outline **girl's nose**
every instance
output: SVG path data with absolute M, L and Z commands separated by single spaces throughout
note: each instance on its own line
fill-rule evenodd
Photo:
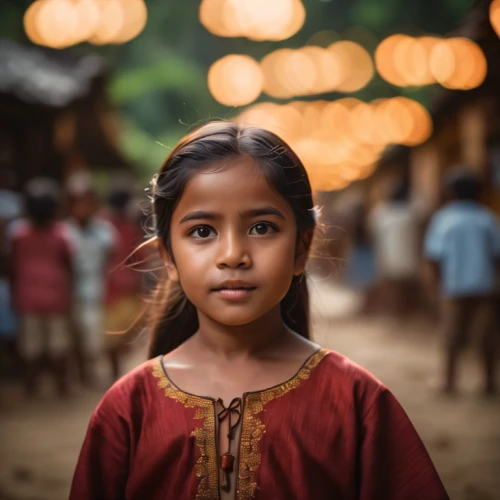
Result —
M 216 264 L 218 268 L 247 268 L 251 266 L 251 258 L 250 253 L 247 247 L 240 237 L 230 234 L 225 237 L 219 239 L 219 251 L 217 257 Z

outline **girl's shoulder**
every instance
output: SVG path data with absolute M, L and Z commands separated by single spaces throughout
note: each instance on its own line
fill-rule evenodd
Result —
M 159 358 L 155 358 L 146 361 L 135 368 L 122 377 L 109 388 L 102 398 L 95 411 L 96 414 L 103 414 L 110 413 L 128 415 L 133 411 L 136 413 L 142 408 L 146 407 L 160 392 L 158 388 L 158 379 L 155 373 L 160 366 Z
M 327 349 L 321 349 L 318 354 L 323 357 L 315 370 L 311 372 L 312 376 L 316 370 L 315 378 L 323 387 L 323 391 L 331 394 L 335 399 L 341 398 L 345 401 L 350 401 L 359 403 L 363 406 L 370 407 L 376 399 L 385 393 L 390 392 L 387 388 L 377 377 L 361 366 L 347 357 L 335 351 Z

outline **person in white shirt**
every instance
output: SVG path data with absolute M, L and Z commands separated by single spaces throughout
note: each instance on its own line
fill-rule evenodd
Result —
M 374 243 L 377 274 L 378 280 L 382 286 L 385 302 L 390 312 L 400 317 L 404 317 L 415 308 L 417 278 L 420 265 L 419 244 L 419 216 L 416 207 L 410 203 L 408 186 L 403 182 L 398 182 L 393 186 L 388 200 L 378 204 L 372 211 L 369 224 Z
M 77 337 L 77 350 L 82 381 L 92 385 L 95 381 L 96 371 L 96 363 L 102 353 L 103 343 L 103 304 L 106 286 L 107 274 L 107 266 L 115 245 L 116 238 L 113 226 L 107 221 L 97 216 L 98 204 L 98 195 L 91 186 L 83 184 L 77 184 L 69 188 L 70 217 L 68 224 L 76 246 L 74 267 L 75 271 L 74 288 L 74 319 Z

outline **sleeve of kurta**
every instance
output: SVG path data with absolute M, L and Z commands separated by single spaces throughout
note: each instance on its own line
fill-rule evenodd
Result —
M 450 500 L 433 464 L 420 438 L 405 412 L 391 392 L 384 387 L 380 387 L 376 392 L 364 416 L 362 423 L 362 439 L 359 458 L 359 481 L 358 500 Z
M 130 452 L 130 438 L 129 425 L 126 419 L 120 415 L 120 403 L 105 398 L 95 411 L 91 419 L 78 461 L 73 480 L 69 500 L 82 500 L 97 499 L 116 500 L 125 498 L 125 490 L 128 473 L 128 468 Z

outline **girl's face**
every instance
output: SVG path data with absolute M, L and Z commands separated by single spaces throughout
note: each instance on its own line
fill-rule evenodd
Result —
M 222 170 L 207 170 L 192 177 L 187 184 L 183 194 L 172 216 L 171 229 L 171 244 L 175 265 L 170 256 L 166 256 L 167 271 L 170 279 L 180 282 L 185 294 L 198 310 L 200 321 L 204 315 L 219 324 L 236 326 L 251 323 L 277 307 L 289 289 L 293 275 L 302 273 L 307 259 L 306 251 L 297 252 L 297 228 L 293 212 L 289 204 L 270 186 L 253 159 L 246 157 L 239 157 L 224 165 Z

